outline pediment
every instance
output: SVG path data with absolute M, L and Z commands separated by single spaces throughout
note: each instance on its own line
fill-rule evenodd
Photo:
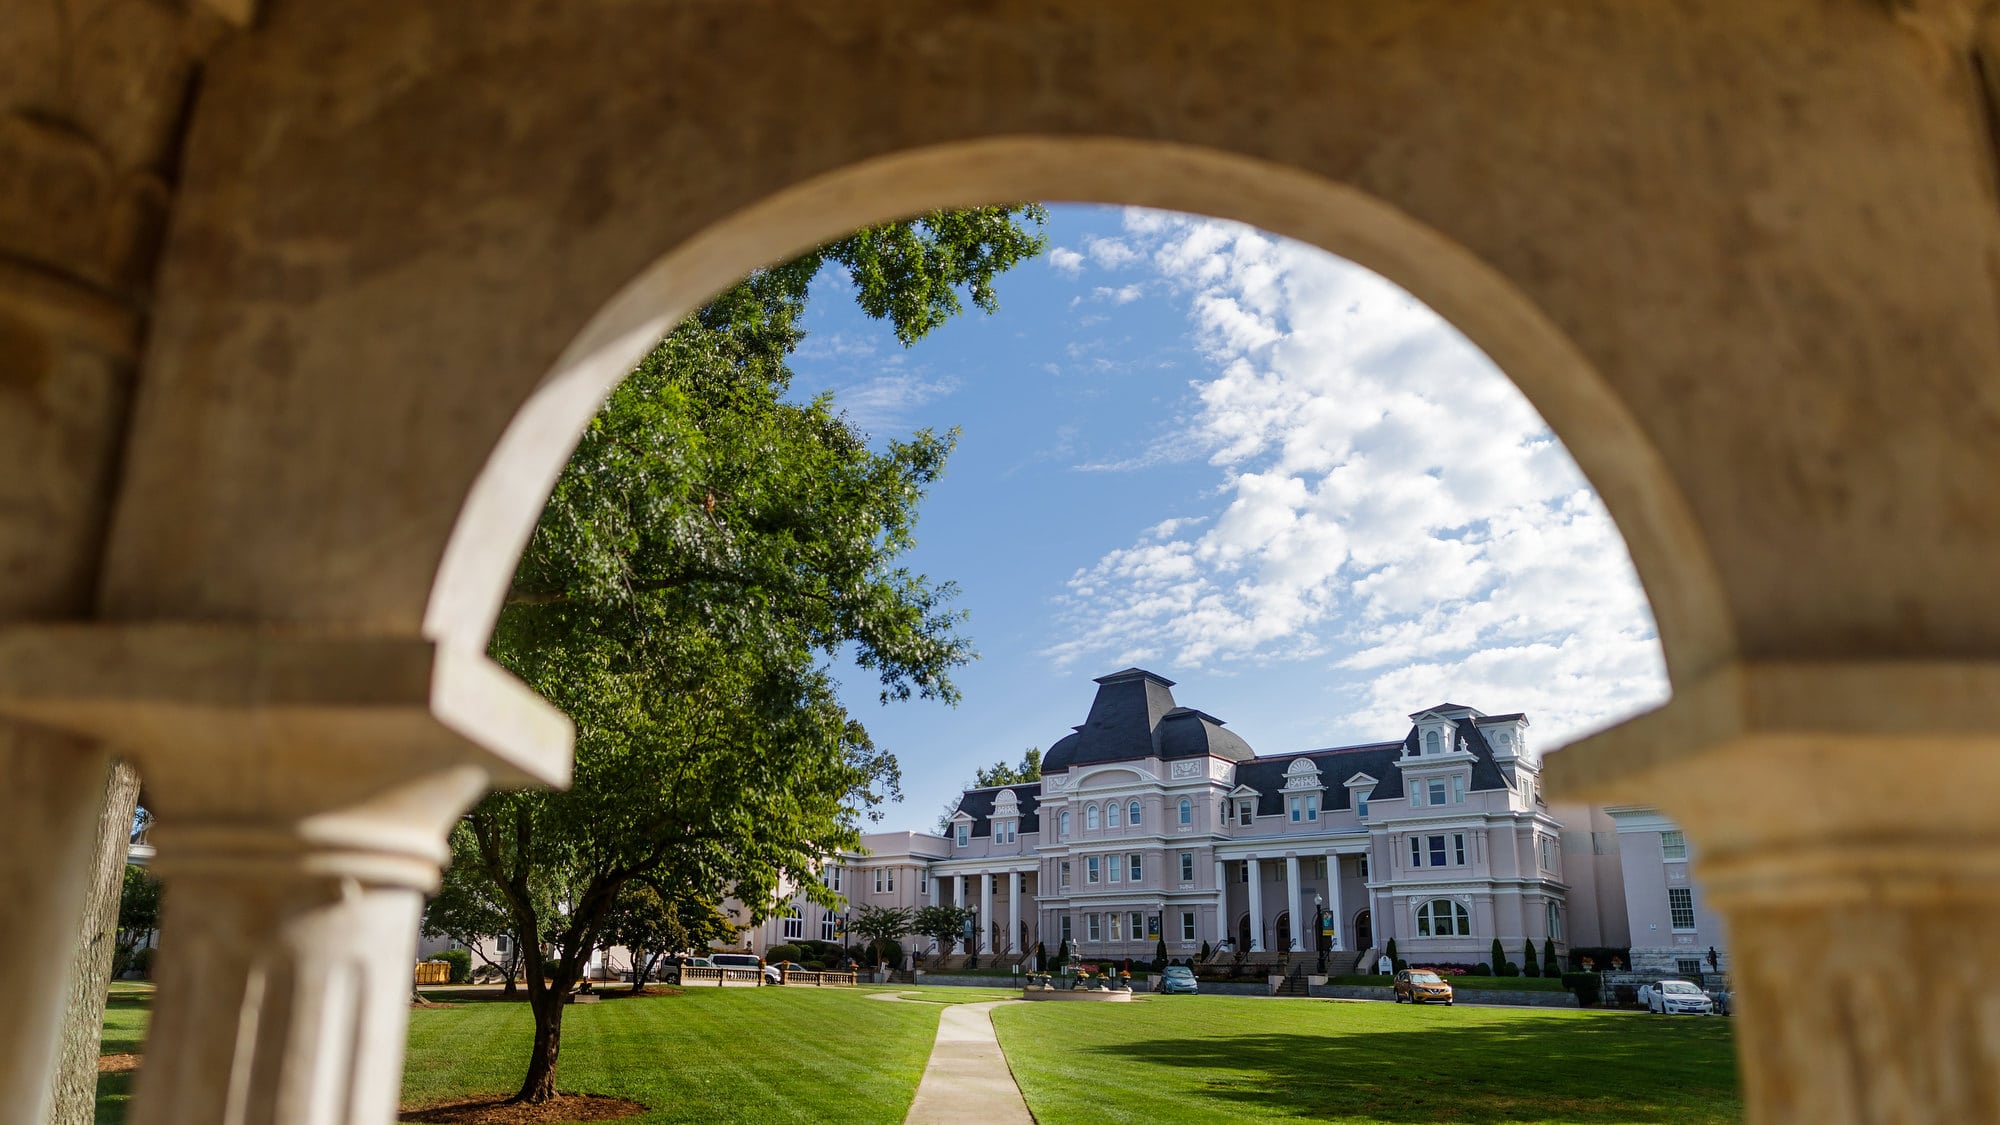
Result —
M 1371 786 L 1380 784 L 1379 779 L 1362 772 L 1357 772 L 1343 784 L 1347 787 Z

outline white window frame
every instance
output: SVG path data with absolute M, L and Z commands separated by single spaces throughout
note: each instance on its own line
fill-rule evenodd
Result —
M 1687 859 L 1687 847 L 1685 833 L 1679 830 L 1666 830 L 1661 832 L 1661 849 L 1663 859 L 1670 861 L 1683 861 Z
M 1107 857 L 1107 882 L 1115 884 L 1122 882 L 1123 866 L 1120 855 L 1113 854 Z
M 1433 806 L 1440 806 L 1448 802 L 1447 787 L 1445 780 L 1441 778 L 1433 778 L 1426 781 L 1427 790 L 1425 800 L 1426 805 Z
M 1067 888 L 1071 886 L 1072 874 L 1072 868 L 1070 860 L 1061 860 L 1058 866 L 1058 880 L 1060 888 Z
M 1420 869 L 1423 865 L 1423 854 L 1424 850 L 1422 836 L 1417 834 L 1413 834 L 1408 837 L 1410 844 L 1410 867 Z
M 1100 914 L 1095 912 L 1085 914 L 1086 926 L 1086 941 L 1093 943 L 1102 942 L 1102 918 Z
M 1240 827 L 1249 827 L 1253 825 L 1254 813 L 1254 801 L 1250 799 L 1243 799 L 1238 801 L 1238 823 Z
M 1106 828 L 1121 827 L 1123 822 L 1122 817 L 1122 807 L 1120 802 L 1115 799 L 1106 803 L 1104 824 Z
M 1466 799 L 1466 780 L 1464 775 L 1453 775 L 1451 779 L 1451 802 L 1456 803 L 1464 803 Z
M 1697 929 L 1695 912 L 1692 897 L 1692 889 L 1688 887 L 1672 887 L 1667 890 L 1671 929 L 1676 933 L 1692 933 Z M 1683 910 L 1686 921 L 1682 924 Z
M 1417 937 L 1463 937 L 1471 935 L 1470 916 L 1464 905 L 1450 899 L 1432 899 L 1420 904 L 1417 914 Z M 1446 908 L 1440 917 L 1439 907 Z
M 1084 827 L 1086 831 L 1096 831 L 1100 826 L 1100 811 L 1098 806 L 1093 804 L 1085 807 Z
M 962 848 L 969 846 L 969 825 L 962 822 L 955 826 L 954 838 L 957 847 Z
M 1126 819 L 1129 827 L 1143 827 L 1143 810 L 1140 800 L 1134 799 L 1128 802 Z
M 830 943 L 837 940 L 838 926 L 838 916 L 830 912 L 823 915 L 821 925 L 821 941 Z
M 1179 856 L 1180 870 L 1180 881 L 1190 883 L 1194 881 L 1194 852 L 1180 852 Z
M 1143 912 L 1133 911 L 1130 915 L 1130 936 L 1132 940 L 1140 940 L 1149 935 Z
M 918 890 L 920 895 L 927 895 L 929 892 L 929 885 L 928 872 L 927 868 L 919 869 L 919 885 Z
M 1293 823 L 1301 823 L 1303 819 L 1303 799 L 1296 794 L 1288 798 L 1288 818 Z
M 1369 814 L 1369 800 L 1370 798 L 1368 794 L 1361 794 L 1356 797 L 1355 804 L 1355 810 L 1359 818 L 1366 819 Z
M 1319 819 L 1320 809 L 1320 798 L 1318 794 L 1307 794 L 1305 798 L 1306 806 L 1306 818 L 1308 822 L 1315 822 Z
M 884 868 L 877 867 L 873 869 L 873 878 L 874 892 L 879 894 L 884 892 Z
M 1430 862 L 1427 866 L 1436 867 L 1447 866 L 1449 861 L 1448 842 L 1447 837 L 1442 834 L 1435 834 L 1427 837 L 1426 842 L 1426 851 Z
M 1060 942 L 1067 943 L 1073 940 L 1073 918 L 1067 914 L 1059 915 L 1059 926 Z
M 1122 941 L 1122 919 L 1119 911 L 1108 912 L 1108 940 L 1113 941 Z
M 788 940 L 804 938 L 804 921 L 801 913 L 795 905 L 791 910 L 782 920 L 782 936 Z
M 1130 853 L 1128 857 L 1128 883 L 1143 883 L 1143 858 L 1142 853 Z
M 1423 803 L 1423 786 L 1421 782 L 1413 781 L 1406 781 L 1406 793 L 1411 807 L 1421 807 Z
M 1439 731 L 1431 730 L 1425 732 L 1418 752 L 1419 756 L 1426 755 L 1437 755 L 1442 753 Z
M 1558 903 L 1552 900 L 1545 903 L 1545 926 L 1548 939 L 1555 942 L 1563 942 L 1561 913 Z
M 1086 885 L 1098 885 L 1101 881 L 1101 858 L 1097 856 L 1086 857 Z
M 1188 798 L 1181 798 L 1178 804 L 1178 823 L 1183 826 L 1191 825 L 1193 821 L 1192 814 L 1192 801 Z
M 1464 833 L 1453 833 L 1451 843 L 1456 866 L 1466 866 L 1468 862 L 1468 854 L 1466 837 Z
M 830 877 L 828 881 L 828 888 L 833 891 L 838 892 L 842 890 L 844 867 L 836 864 L 829 868 Z
M 1066 838 L 1070 835 L 1071 821 L 1070 811 L 1066 809 L 1060 812 L 1058 818 L 1058 833 L 1060 837 Z
M 1191 943 L 1196 940 L 1197 932 L 1196 912 L 1183 910 L 1181 914 L 1181 941 Z

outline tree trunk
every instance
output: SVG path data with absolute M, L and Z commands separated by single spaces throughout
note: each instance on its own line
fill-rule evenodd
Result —
M 122 760 L 114 760 L 107 774 L 104 803 L 100 813 L 82 923 L 69 967 L 69 998 L 62 1036 L 50 1125 L 91 1125 L 95 1115 L 97 1066 L 126 860 L 139 788 L 138 774 Z
M 538 1104 L 552 1099 L 556 1093 L 557 1064 L 560 1048 L 561 1028 L 567 995 L 572 983 L 559 966 L 555 979 L 545 986 L 529 981 L 529 1004 L 534 1014 L 535 1028 L 528 1068 L 521 1087 L 512 1100 L 517 1103 Z

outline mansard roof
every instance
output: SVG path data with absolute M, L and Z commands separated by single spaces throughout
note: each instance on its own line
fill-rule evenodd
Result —
M 1095 679 L 1098 689 L 1085 722 L 1051 746 L 1044 760 L 1044 771 L 1055 772 L 1089 764 L 1137 760 L 1150 757 L 1195 757 L 1211 755 L 1241 761 L 1255 754 L 1240 737 L 1223 729 L 1222 721 L 1197 710 L 1178 706 L 1171 693 L 1173 682 L 1144 669 L 1130 668 Z
M 1400 760 L 1407 753 L 1415 755 L 1417 731 L 1414 725 L 1403 740 L 1323 749 L 1296 754 L 1261 757 L 1237 764 L 1235 779 L 1239 787 L 1249 787 L 1259 791 L 1258 815 L 1281 815 L 1284 811 L 1283 783 L 1292 764 L 1302 758 L 1312 760 L 1327 782 L 1321 806 L 1329 810 L 1350 809 L 1352 791 L 1333 778 L 1351 778 L 1358 772 L 1377 778 L 1370 800 L 1398 798 L 1406 795 Z M 1474 791 L 1506 789 L 1507 785 L 1489 745 L 1472 716 L 1454 720 L 1455 735 L 1463 739 L 1474 756 L 1469 787 Z
M 973 817 L 970 835 L 974 837 L 990 836 L 992 815 L 999 793 L 1011 791 L 1018 801 L 1020 813 L 1018 832 L 1026 834 L 1040 831 L 1039 809 L 1042 784 L 1038 782 L 968 790 L 964 791 L 954 816 L 961 813 Z

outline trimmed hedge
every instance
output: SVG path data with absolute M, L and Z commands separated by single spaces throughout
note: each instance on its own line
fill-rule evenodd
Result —
M 1562 974 L 1561 982 L 1566 989 L 1575 994 L 1580 1004 L 1585 1007 L 1595 1007 L 1601 998 L 1602 979 L 1595 973 L 1575 972 Z
M 449 983 L 456 985 L 468 983 L 470 979 L 472 955 L 468 950 L 457 948 L 443 950 L 431 959 L 448 962 L 450 966 Z

